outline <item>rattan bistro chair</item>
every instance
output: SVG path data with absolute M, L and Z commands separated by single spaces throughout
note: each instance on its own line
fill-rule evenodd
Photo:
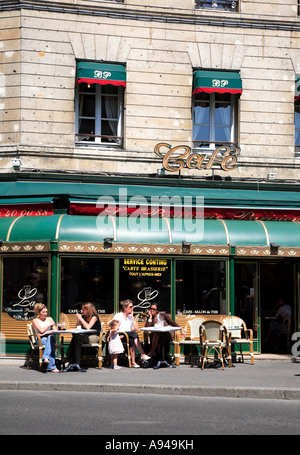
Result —
M 82 343 L 81 346 L 82 349 L 87 349 L 94 348 L 96 353 L 96 360 L 98 363 L 98 368 L 101 369 L 102 367 L 103 362 L 102 349 L 102 344 L 104 332 L 102 330 L 99 335 L 99 339 L 98 342 L 92 343 Z
M 105 331 L 104 326 L 105 323 L 102 322 L 102 329 L 99 335 L 99 339 L 98 342 L 92 343 L 82 343 L 80 347 L 86 351 L 91 348 L 94 349 L 96 356 L 96 361 L 99 369 L 101 369 L 103 364 L 103 339 Z M 70 329 L 72 324 L 71 324 L 69 319 L 67 315 L 63 313 L 60 313 L 60 322 L 66 323 L 65 324 L 67 329 Z M 62 344 L 64 341 L 65 338 L 67 341 L 71 341 L 72 337 L 71 335 L 62 331 L 61 334 Z
M 205 320 L 204 318 L 199 317 L 195 317 L 188 320 L 184 328 L 184 330 L 187 334 L 185 339 L 179 341 L 180 348 L 182 346 L 189 346 L 189 363 L 191 362 L 192 352 L 194 346 L 200 346 L 199 329 L 201 325 Z
M 201 366 L 202 370 L 207 362 L 211 357 L 215 362 L 216 358 L 221 362 L 222 368 L 224 371 L 224 363 L 223 354 L 226 349 L 230 362 L 231 367 L 231 351 L 230 336 L 231 335 L 227 336 L 227 331 L 225 326 L 221 322 L 213 320 L 209 320 L 202 323 L 199 328 L 200 348 Z
M 38 355 L 38 360 L 39 368 L 42 369 L 43 362 L 42 359 L 45 347 L 42 343 L 40 334 L 36 334 L 33 328 L 32 323 L 28 323 L 27 326 L 27 332 L 29 339 L 31 347 L 30 357 L 27 364 L 27 369 L 31 368 L 30 367 L 30 363 L 35 361 L 34 360 L 34 356 L 36 352 Z M 64 346 L 62 341 L 61 343 L 57 344 L 56 345 L 56 349 L 60 349 L 60 355 L 61 359 L 63 359 L 64 353 Z
M 27 365 L 27 369 L 29 369 L 30 365 L 31 364 L 29 363 L 34 361 L 34 354 L 38 352 L 39 366 L 40 370 L 42 366 L 42 358 L 44 350 L 44 346 L 42 343 L 40 335 L 36 334 L 33 329 L 32 324 L 33 323 L 28 323 L 27 326 L 27 332 L 29 339 L 31 347 L 30 357 Z
M 254 365 L 253 341 L 253 333 L 252 329 L 248 329 L 244 321 L 240 318 L 236 316 L 228 316 L 223 319 L 222 322 L 227 329 L 228 333 L 231 333 L 231 344 L 238 347 L 241 357 L 242 361 L 244 362 L 243 352 L 242 347 L 243 344 L 247 344 L 249 347 L 251 359 L 251 364 Z M 236 330 L 231 330 L 234 328 Z

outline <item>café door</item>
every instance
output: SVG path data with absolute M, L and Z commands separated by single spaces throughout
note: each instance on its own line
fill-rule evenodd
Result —
M 241 318 L 245 321 L 247 328 L 253 329 L 254 350 L 260 351 L 260 345 L 259 341 L 260 335 L 260 325 L 258 301 L 258 264 L 255 262 L 235 262 L 235 315 Z

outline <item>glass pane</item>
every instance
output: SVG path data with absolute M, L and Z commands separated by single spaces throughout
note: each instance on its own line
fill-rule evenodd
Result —
M 228 125 L 228 127 L 231 123 L 231 106 L 227 104 L 216 104 L 215 107 L 215 124 L 218 125 Z
M 120 259 L 120 300 L 131 299 L 134 304 L 134 313 L 145 312 L 146 309 L 150 307 L 150 304 L 155 302 L 159 304 L 160 311 L 170 313 L 171 309 L 171 303 L 170 260 L 166 259 L 146 258 L 132 258 L 128 257 Z
M 209 125 L 209 117 L 210 113 L 209 104 L 204 105 L 203 103 L 200 107 L 200 105 L 195 105 L 194 110 L 194 118 L 195 124 L 199 124 L 197 125 L 204 124 Z
M 176 290 L 177 314 L 226 314 L 226 261 L 200 261 L 176 260 Z
M 109 121 L 103 120 L 101 126 L 102 124 L 102 136 L 117 136 L 117 121 Z M 102 137 L 102 142 L 109 142 L 113 140 L 114 139 Z
M 232 103 L 231 102 L 231 94 L 229 93 L 215 93 L 215 101 L 218 102 L 228 104 Z
M 117 120 L 118 116 L 118 99 L 117 97 L 109 96 L 104 96 L 102 97 L 101 110 L 101 118 L 112 119 Z
M 111 85 L 103 85 L 102 88 L 102 94 L 113 94 L 117 95 L 118 93 L 118 87 Z
M 194 99 L 193 120 L 193 140 L 202 142 L 194 146 L 208 145 L 201 143 L 210 140 L 210 95 L 203 92 L 195 95 Z
M 95 93 L 96 89 L 96 84 L 92 84 L 82 83 L 79 86 L 79 92 L 82 93 Z
M 210 129 L 209 126 L 203 126 L 199 125 L 201 126 L 194 126 L 193 133 L 193 140 L 196 141 L 200 141 L 202 142 L 209 141 L 209 133 Z
M 230 142 L 230 134 L 231 128 L 229 127 L 215 127 L 215 140 L 217 143 L 222 142 Z
M 43 303 L 47 306 L 48 300 L 48 258 L 44 257 L 20 257 L 16 258 L 8 257 L 3 259 L 3 306 L 4 314 L 13 318 L 17 321 L 22 320 L 31 320 L 34 316 L 34 304 L 38 302 Z
M 86 134 L 88 135 L 86 136 L 78 136 L 79 140 L 92 141 L 94 141 L 94 137 L 90 137 L 89 135 L 95 135 L 95 120 L 89 119 L 79 119 L 79 134 L 83 135 Z
M 295 146 L 300 146 L 300 130 L 296 130 L 295 133 Z
M 80 97 L 79 113 L 79 117 L 83 116 L 84 117 L 95 117 L 95 96 L 93 95 L 89 95 L 81 94 Z
M 71 314 L 76 312 L 83 302 L 89 301 L 93 303 L 99 313 L 113 313 L 114 309 L 114 259 L 102 259 L 98 258 L 94 259 L 82 258 L 62 258 L 61 263 L 61 312 L 67 314 Z

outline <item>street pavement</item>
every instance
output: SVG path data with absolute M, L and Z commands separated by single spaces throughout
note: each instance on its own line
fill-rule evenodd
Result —
M 4 358 L 0 358 L 0 390 L 26 390 L 65 391 L 127 393 L 148 394 L 162 394 L 188 396 L 246 398 L 275 399 L 300 400 L 300 358 L 289 356 L 255 356 L 255 365 L 251 365 L 250 360 L 246 359 L 244 363 L 234 363 L 232 368 L 226 366 L 224 371 L 219 367 L 207 367 L 203 370 L 196 366 L 193 367 L 187 364 L 181 364 L 175 368 L 163 367 L 157 370 L 150 368 L 141 368 L 135 369 L 124 366 L 119 370 L 113 370 L 107 367 L 100 369 L 89 367 L 86 372 L 44 373 L 34 369 L 27 370 L 24 366 L 24 361 L 14 362 Z

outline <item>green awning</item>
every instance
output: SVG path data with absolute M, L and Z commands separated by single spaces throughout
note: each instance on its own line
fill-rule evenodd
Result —
M 84 82 L 90 84 L 96 84 L 107 85 L 122 86 L 126 87 L 126 73 L 124 65 L 112 64 L 105 64 L 93 62 L 78 62 L 76 66 L 76 83 L 79 84 Z
M 45 217 L 27 216 L 0 219 L 0 238 L 7 242 L 33 242 L 48 241 L 71 242 L 103 242 L 105 238 L 114 239 L 114 244 L 128 243 L 133 244 L 161 244 L 180 245 L 184 240 L 194 245 L 237 246 L 249 246 L 266 247 L 273 243 L 286 247 L 300 248 L 300 223 L 293 222 L 222 220 L 202 220 L 202 225 L 195 226 L 193 220 L 182 220 L 181 225 L 178 220 L 164 218 L 156 219 L 151 226 L 149 220 L 134 220 L 126 217 L 100 216 L 61 215 L 57 214 Z
M 296 81 L 295 82 L 295 100 L 296 102 L 299 98 L 300 100 L 300 77 L 297 77 Z
M 242 94 L 242 81 L 238 72 L 230 72 L 210 71 L 206 71 L 198 70 L 194 71 L 193 80 L 193 94 L 202 92 L 211 93 L 215 92 L 220 93 Z
M 37 197 L 41 198 L 66 196 L 72 201 L 88 201 L 96 203 L 99 198 L 107 197 L 108 201 L 114 200 L 118 204 L 121 198 L 128 204 L 133 197 L 139 196 L 144 197 L 150 203 L 153 198 L 164 196 L 171 198 L 175 195 L 179 196 L 184 203 L 186 198 L 195 203 L 197 197 L 204 197 L 205 206 L 218 207 L 223 206 L 257 208 L 300 209 L 300 192 L 296 186 L 294 191 L 277 190 L 255 189 L 240 189 L 242 188 L 235 189 L 223 187 L 198 187 L 178 185 L 178 186 L 149 185 L 145 186 L 139 185 L 122 185 L 115 183 L 106 184 L 104 183 L 91 183 L 50 181 L 46 179 L 41 181 L 31 181 L 21 180 L 14 182 L 0 182 L 0 199 L 7 200 L 9 198 L 18 200 L 19 203 L 22 197 Z

